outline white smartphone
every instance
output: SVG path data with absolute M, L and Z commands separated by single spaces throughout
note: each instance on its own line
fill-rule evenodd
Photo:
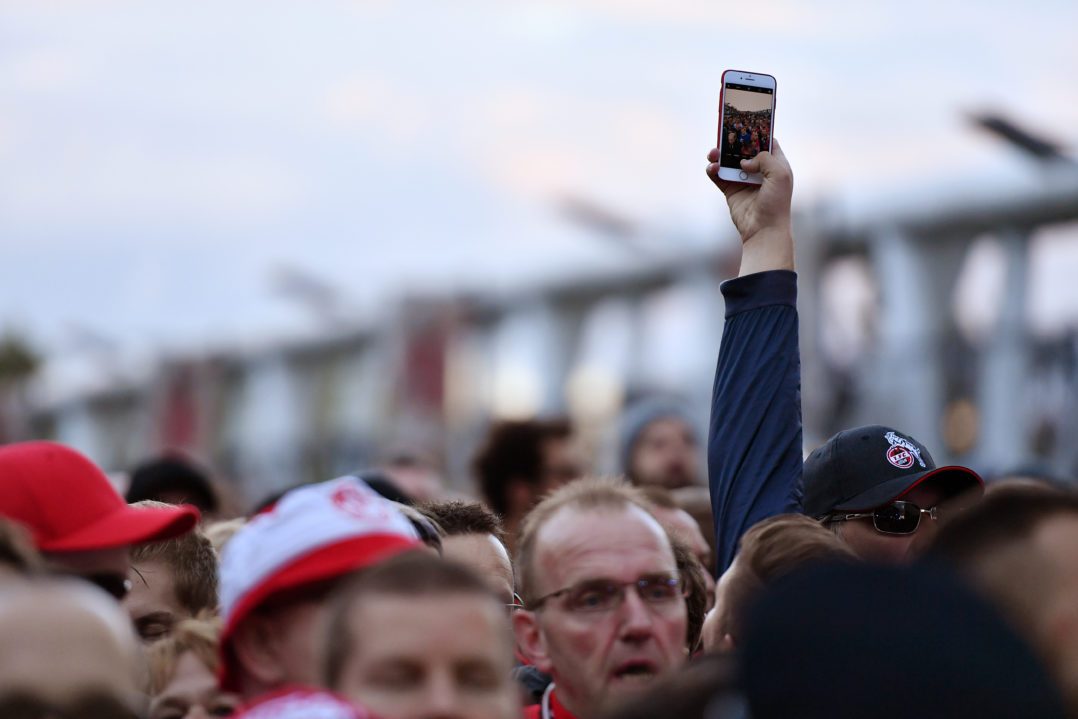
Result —
M 718 178 L 727 181 L 762 185 L 763 179 L 762 174 L 745 172 L 740 165 L 741 159 L 750 159 L 760 152 L 771 150 L 775 101 L 776 79 L 767 74 L 728 70 L 722 74 L 722 90 L 720 100 L 718 137 L 721 156 Z

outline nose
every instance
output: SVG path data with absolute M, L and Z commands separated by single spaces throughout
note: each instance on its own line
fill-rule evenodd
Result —
M 623 601 L 620 610 L 620 634 L 622 638 L 631 641 L 638 641 L 651 635 L 653 623 L 653 617 L 651 611 L 634 587 L 626 587 Z
M 440 671 L 432 673 L 428 680 L 424 696 L 424 706 L 417 716 L 423 719 L 461 719 L 465 716 L 462 712 L 460 697 L 455 681 L 448 671 Z
M 189 707 L 185 715 L 184 713 L 183 719 L 210 719 L 209 713 L 199 704 L 194 704 Z

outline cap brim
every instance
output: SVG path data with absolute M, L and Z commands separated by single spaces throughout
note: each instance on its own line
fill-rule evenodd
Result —
M 38 549 L 47 552 L 62 552 L 87 551 L 166 540 L 186 533 L 196 526 L 200 518 L 198 509 L 190 505 L 179 505 L 172 507 L 136 507 L 125 504 L 91 524 L 58 540 L 42 543 Z
M 977 473 L 967 468 L 959 466 L 946 466 L 916 474 L 911 474 L 896 478 L 875 486 L 837 506 L 831 511 L 853 512 L 868 511 L 898 499 L 928 479 L 938 480 L 938 486 L 946 492 L 948 497 L 953 497 L 973 489 L 983 490 L 983 481 Z

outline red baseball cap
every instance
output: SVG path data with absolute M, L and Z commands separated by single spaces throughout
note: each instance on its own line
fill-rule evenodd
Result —
M 164 508 L 132 507 L 125 502 L 102 471 L 87 458 L 73 449 L 54 442 L 36 441 L 0 446 L 0 515 L 24 525 L 31 531 L 37 548 L 44 552 L 71 552 L 104 549 L 164 540 L 184 534 L 194 528 L 200 517 L 198 510 L 189 505 Z

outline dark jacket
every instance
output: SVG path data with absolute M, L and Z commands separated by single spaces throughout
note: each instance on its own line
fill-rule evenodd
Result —
M 725 322 L 715 377 L 708 442 L 708 474 L 717 544 L 717 576 L 733 561 L 741 535 L 755 523 L 780 513 L 801 513 L 802 434 L 796 272 L 777 270 L 753 274 L 724 282 L 721 287 L 726 303 Z

